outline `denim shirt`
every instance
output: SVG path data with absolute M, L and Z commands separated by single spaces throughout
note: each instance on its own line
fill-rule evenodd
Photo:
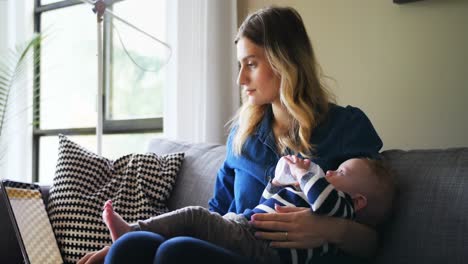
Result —
M 223 214 L 229 212 L 250 214 L 251 209 L 258 205 L 263 191 L 274 174 L 277 162 L 281 157 L 277 149 L 272 128 L 273 115 L 270 105 L 266 110 L 263 118 L 259 124 L 255 133 L 248 137 L 243 146 L 241 155 L 234 155 L 232 147 L 232 141 L 236 131 L 236 126 L 231 130 L 227 142 L 227 151 L 225 160 L 218 172 L 213 198 L 209 200 L 209 210 Z M 319 165 L 325 171 L 335 169 L 345 160 L 355 157 L 363 157 L 378 158 L 382 144 L 381 140 L 367 116 L 358 108 L 350 106 L 344 107 L 331 104 L 327 119 L 317 126 L 312 133 L 311 143 L 314 148 L 312 161 Z

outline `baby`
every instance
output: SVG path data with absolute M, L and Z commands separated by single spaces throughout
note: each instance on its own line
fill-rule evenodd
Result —
M 319 166 L 307 159 L 301 159 L 291 155 L 281 158 L 277 165 L 275 172 L 275 177 L 272 182 L 275 185 L 297 185 L 305 175 L 309 175 L 327 181 L 330 185 L 326 188 L 330 189 L 333 188 L 342 192 L 351 199 L 357 221 L 374 227 L 385 220 L 390 210 L 394 194 L 394 181 L 393 176 L 387 167 L 385 167 L 382 161 L 375 160 L 364 158 L 353 158 L 345 161 L 335 170 L 330 170 L 324 173 Z M 312 209 L 316 212 L 318 210 L 331 211 L 331 208 L 328 209 L 322 204 L 320 208 Z M 323 196 L 329 198 L 330 195 Z
M 104 206 L 103 219 L 110 231 L 113 242 L 126 233 L 139 230 L 154 232 L 167 237 L 171 237 L 184 235 L 206 240 L 247 256 L 261 263 L 279 263 L 295 255 L 302 259 L 307 260 L 312 256 L 338 253 L 337 249 L 331 245 L 327 245 L 314 249 L 274 249 L 269 246 L 269 241 L 257 240 L 254 235 L 255 230 L 247 222 L 254 213 L 274 212 L 274 205 L 309 207 L 315 213 L 352 219 L 356 217 L 357 221 L 373 226 L 382 222 L 386 217 L 390 209 L 393 196 L 393 181 L 392 176 L 386 168 L 378 161 L 362 158 L 353 158 L 342 163 L 337 170 L 324 172 L 319 166 L 309 160 L 289 155 L 281 158 L 277 165 L 274 178 L 266 187 L 258 206 L 253 209 L 240 214 L 229 213 L 223 216 L 209 211 L 202 207 L 187 207 L 132 224 L 127 223 L 122 217 L 113 210 L 112 201 L 107 201 Z

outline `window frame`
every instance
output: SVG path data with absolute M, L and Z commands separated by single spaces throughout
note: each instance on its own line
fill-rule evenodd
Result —
M 163 133 L 163 117 L 117 120 L 113 120 L 107 119 L 107 113 L 109 110 L 107 103 L 108 96 L 113 92 L 110 86 L 109 73 L 111 71 L 109 58 L 111 50 L 111 41 L 112 37 L 110 23 L 103 23 L 103 42 L 104 52 L 103 65 L 104 69 L 103 80 L 103 87 L 110 87 L 104 89 L 102 101 L 103 99 L 103 135 L 120 134 L 159 133 Z M 55 136 L 59 134 L 72 135 L 96 135 L 96 127 L 63 128 L 57 129 L 41 129 L 40 126 L 40 69 L 39 64 L 41 60 L 34 60 L 34 76 L 38 76 L 33 80 L 33 118 L 32 141 L 32 178 L 33 182 L 39 182 L 39 168 L 40 138 L 46 136 Z M 78 0 L 63 0 L 58 2 L 45 5 L 41 5 L 41 0 L 35 0 L 34 5 L 34 33 L 41 33 L 41 15 L 46 12 L 69 7 L 81 4 L 86 4 Z M 40 57 L 40 45 L 34 48 L 35 58 Z M 119 2 L 124 0 L 114 0 L 114 3 Z

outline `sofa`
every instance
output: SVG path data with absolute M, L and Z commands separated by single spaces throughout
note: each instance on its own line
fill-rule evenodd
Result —
M 449 149 L 412 150 L 387 150 L 382 152 L 382 156 L 388 162 L 395 173 L 398 187 L 394 210 L 390 218 L 381 231 L 381 245 L 372 263 L 468 263 L 468 189 L 468 148 L 451 148 Z M 215 144 L 182 142 L 159 138 L 155 138 L 149 144 L 148 151 L 160 154 L 166 154 L 174 152 L 185 152 L 185 159 L 177 177 L 177 181 L 168 203 L 170 210 L 189 205 L 207 206 L 207 202 L 212 195 L 217 171 L 224 159 L 226 149 L 224 145 Z M 42 186 L 43 196 L 47 202 L 48 186 Z
M 394 212 L 381 232 L 382 244 L 372 262 L 377 264 L 392 263 L 468 263 L 468 148 L 452 148 L 450 149 L 413 150 L 406 151 L 400 150 L 387 150 L 382 152 L 383 157 L 389 164 L 396 176 L 398 191 L 396 198 Z M 207 206 L 207 201 L 212 196 L 217 171 L 225 158 L 225 146 L 214 144 L 196 144 L 159 139 L 153 139 L 149 145 L 149 151 L 161 154 L 182 151 L 186 153 L 185 159 L 169 202 L 170 209 L 178 208 L 189 205 L 196 205 Z

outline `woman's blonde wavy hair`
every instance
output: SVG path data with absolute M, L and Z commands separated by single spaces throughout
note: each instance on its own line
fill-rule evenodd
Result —
M 249 15 L 241 25 L 235 40 L 236 45 L 240 38 L 246 38 L 264 49 L 268 60 L 273 70 L 280 78 L 280 100 L 287 110 L 292 120 L 288 133 L 279 136 L 276 140 L 279 152 L 284 155 L 288 149 L 305 157 L 311 157 L 313 149 L 310 140 L 313 131 L 319 122 L 323 121 L 327 115 L 329 108 L 329 103 L 334 100 L 324 84 L 320 67 L 317 62 L 308 36 L 301 18 L 297 11 L 288 7 L 267 7 Z M 264 115 L 267 105 L 253 105 L 243 98 L 243 104 L 231 122 L 231 126 L 238 126 L 237 131 L 233 139 L 233 149 L 235 154 L 239 155 L 245 142 L 249 136 L 253 134 Z

